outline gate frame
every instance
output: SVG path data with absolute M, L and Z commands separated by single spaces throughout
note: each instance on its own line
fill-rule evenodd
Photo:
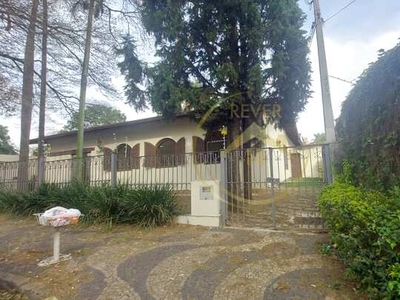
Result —
M 221 161 L 220 165 L 221 169 L 220 192 L 220 200 L 221 222 L 221 226 L 225 227 L 229 218 L 228 201 L 227 170 L 228 166 L 227 159 L 227 154 L 226 150 L 221 150 L 220 153 Z M 335 152 L 335 148 L 337 144 L 324 143 L 326 144 L 316 144 L 311 146 L 321 146 L 323 169 L 323 180 L 326 185 L 331 185 L 334 179 L 332 171 L 332 156 Z M 266 147 L 265 150 L 268 150 L 268 158 L 269 164 L 267 164 L 269 169 L 269 175 L 272 179 L 274 175 L 273 156 L 273 150 L 277 148 L 270 147 Z M 276 208 L 275 201 L 271 201 L 271 208 L 273 224 L 272 229 L 277 231 L 276 212 Z M 274 200 L 275 196 L 275 184 L 272 180 L 271 185 L 271 199 Z M 266 189 L 268 189 L 268 184 L 266 178 Z
M 221 223 L 220 221 L 221 227 L 225 227 L 226 225 L 227 220 L 228 216 L 228 199 L 227 178 L 227 157 L 226 152 L 227 151 L 224 150 L 220 151 L 220 166 L 221 170 L 220 191 L 220 205 Z

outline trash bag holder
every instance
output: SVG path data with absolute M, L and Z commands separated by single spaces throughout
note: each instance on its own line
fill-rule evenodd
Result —
M 72 258 L 71 254 L 60 254 L 60 228 L 63 227 L 74 224 L 76 224 L 77 223 L 72 223 L 72 224 L 57 226 L 49 226 L 53 227 L 54 231 L 53 236 L 53 256 L 51 257 L 46 258 L 39 262 L 38 265 L 42 267 L 47 266 L 71 259 Z M 39 220 L 40 216 L 44 213 L 35 213 L 37 214 L 32 214 L 37 217 L 38 224 L 43 225 L 41 226 L 49 227 L 44 225 L 39 222 Z M 84 215 L 79 215 L 82 216 Z

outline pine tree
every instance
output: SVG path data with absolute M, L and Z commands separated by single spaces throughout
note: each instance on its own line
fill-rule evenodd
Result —
M 154 35 L 157 55 L 160 59 L 153 67 L 144 69 L 138 73 L 126 74 L 127 80 L 126 93 L 133 106 L 139 110 L 151 106 L 155 112 L 171 118 L 182 110 L 183 104 L 187 104 L 200 115 L 218 103 L 218 107 L 205 125 L 228 125 L 229 142 L 253 122 L 259 122 L 262 126 L 263 120 L 255 118 L 248 120 L 236 117 L 230 118 L 230 111 L 232 104 L 238 105 L 247 104 L 259 105 L 266 104 L 279 104 L 281 108 L 280 115 L 270 120 L 280 127 L 293 124 L 299 112 L 303 110 L 309 96 L 310 76 L 307 41 L 302 27 L 305 17 L 295 0 L 267 0 L 178 1 L 147 0 L 143 2 L 142 20 L 147 30 Z M 121 69 L 130 70 L 139 64 L 132 58 L 130 40 L 126 40 L 125 60 L 120 64 Z M 138 93 L 138 83 L 142 83 L 146 75 L 148 80 L 147 101 L 143 103 L 143 93 Z
M 161 59 L 152 68 L 139 69 L 137 60 L 133 59 L 129 50 L 133 48 L 130 40 L 125 41 L 125 58 L 120 64 L 121 70 L 136 70 L 141 72 L 124 73 L 127 79 L 126 93 L 131 104 L 138 110 L 151 106 L 155 112 L 170 118 L 182 111 L 183 107 L 190 107 L 199 119 L 208 111 L 213 111 L 204 124 L 205 128 L 214 130 L 224 125 L 228 128 L 228 146 L 250 126 L 255 122 L 261 126 L 272 123 L 279 127 L 292 127 L 296 120 L 298 113 L 303 110 L 309 96 L 310 78 L 310 64 L 308 58 L 308 48 L 305 33 L 301 28 L 305 17 L 295 0 L 221 0 L 185 1 L 143 0 L 142 20 L 147 30 L 154 36 L 157 56 Z M 244 118 L 240 112 L 252 105 L 257 112 L 263 105 L 280 105 L 280 114 L 271 114 L 267 120 L 260 114 L 248 114 Z M 148 80 L 147 100 L 143 102 L 143 93 L 138 89 L 146 76 Z M 244 157 L 244 181 L 249 182 L 251 172 Z M 236 169 L 237 160 L 232 160 L 231 168 Z M 231 114 L 234 107 L 239 109 L 239 114 Z M 239 148 L 249 148 L 251 143 L 246 143 Z M 239 182 L 239 178 L 230 178 L 230 182 Z M 244 191 L 245 197 L 250 197 L 251 191 Z

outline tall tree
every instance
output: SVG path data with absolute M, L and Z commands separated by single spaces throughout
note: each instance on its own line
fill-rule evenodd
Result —
M 82 65 L 81 81 L 80 85 L 79 108 L 78 123 L 77 146 L 77 154 L 76 158 L 78 163 L 78 168 L 76 174 L 75 174 L 77 179 L 81 179 L 82 174 L 81 170 L 81 166 L 83 157 L 83 150 L 84 128 L 84 116 L 86 101 L 86 95 L 88 75 L 90 56 L 93 25 L 93 20 L 95 9 L 95 5 L 102 5 L 94 0 L 89 0 L 88 9 L 88 14 L 86 30 L 86 40 L 84 53 L 84 57 Z M 83 2 L 84 4 L 87 2 Z
M 140 76 L 133 77 L 126 73 L 128 83 L 126 91 L 134 106 L 138 109 L 142 109 L 149 105 L 157 112 L 166 116 L 172 116 L 181 111 L 183 103 L 189 103 L 192 108 L 198 111 L 205 111 L 218 102 L 219 109 L 210 122 L 225 123 L 230 116 L 231 104 L 279 104 L 281 108 L 280 117 L 272 120 L 280 127 L 295 121 L 299 112 L 303 110 L 309 96 L 310 76 L 307 41 L 302 27 L 305 17 L 295 0 L 228 0 L 216 2 L 211 0 L 201 1 L 177 1 L 143 0 L 142 19 L 147 30 L 154 35 L 157 54 L 161 59 L 155 65 Z M 132 101 L 138 98 L 137 94 L 138 82 L 142 81 L 145 74 L 149 77 L 147 103 Z M 234 115 L 228 123 L 230 142 L 239 131 L 243 119 Z M 121 64 L 122 68 L 129 69 L 130 64 L 138 64 L 131 58 L 130 53 L 126 53 L 126 58 Z M 263 122 L 254 118 L 249 121 Z M 125 43 L 133 43 L 127 39 Z M 244 124 L 244 129 L 250 124 Z
M 280 127 L 291 126 L 295 123 L 298 113 L 303 110 L 309 96 L 310 76 L 307 41 L 302 27 L 305 17 L 295 0 L 231 0 L 211 1 L 185 0 L 181 1 L 143 0 L 142 19 L 147 30 L 154 35 L 157 55 L 160 59 L 152 68 L 145 69 L 138 77 L 125 72 L 127 80 L 126 92 L 134 107 L 140 109 L 150 106 L 158 113 L 168 117 L 175 115 L 188 105 L 202 117 L 210 108 L 215 107 L 213 112 L 207 119 L 204 127 L 219 128 L 225 124 L 228 129 L 228 144 L 232 142 L 254 122 L 261 125 L 271 121 Z M 263 105 L 280 105 L 280 113 L 273 115 L 266 121 L 261 114 L 247 114 L 245 118 L 240 112 L 249 109 L 250 104 L 256 107 L 256 111 Z M 122 70 L 134 69 L 137 62 L 127 53 L 120 65 Z M 137 91 L 146 74 L 148 78 L 147 100 L 143 103 L 140 99 L 142 94 Z M 231 114 L 232 107 L 239 107 L 239 114 Z M 241 146 L 248 147 L 249 143 Z M 133 43 L 127 39 L 126 43 Z
M 85 45 L 85 28 L 87 21 L 87 15 L 81 11 L 71 15 L 71 7 L 79 0 L 48 0 L 48 12 L 47 83 L 47 110 L 70 113 L 78 108 L 79 102 L 76 87 L 80 85 L 80 77 Z M 94 24 L 92 38 L 90 64 L 88 72 L 88 86 L 94 88 L 111 100 L 120 99 L 120 95 L 110 80 L 118 74 L 116 67 L 117 59 L 111 49 L 120 43 L 123 35 L 129 30 L 133 32 L 141 32 L 140 24 L 138 23 L 136 1 L 130 0 L 108 0 L 103 3 L 101 13 Z M 10 0 L 0 0 L 0 73 L 9 84 L 17 90 L 22 90 L 22 82 L 25 44 L 29 23 L 31 5 L 30 1 Z M 40 58 L 35 63 L 35 99 L 39 99 L 40 85 Z M 35 47 L 37 53 L 41 52 L 41 26 L 43 13 L 38 16 L 37 36 Z M 8 102 L 6 108 L 15 103 L 19 111 L 21 105 L 20 101 Z M 7 89 L 3 92 L 0 80 L 0 95 L 7 94 Z M 0 112 L 2 112 L 3 104 L 4 98 L 0 98 Z M 81 0 L 82 5 L 87 1 Z M 38 101 L 33 104 L 38 106 Z
M 0 125 L 0 154 L 17 154 L 17 151 L 14 146 L 11 142 L 11 140 L 8 134 L 8 128 L 4 126 Z
M 0 114 L 4 115 L 8 115 L 8 116 L 17 114 L 17 111 L 20 106 L 21 101 L 20 98 L 21 98 L 20 91 L 14 86 L 12 84 L 9 79 L 4 76 L 0 73 Z
M 39 118 L 38 146 L 38 175 L 39 185 L 44 182 L 44 147 L 45 125 L 46 96 L 47 94 L 47 50 L 48 28 L 48 4 L 47 0 L 42 0 L 42 8 L 43 12 L 42 23 L 42 48 L 41 71 L 41 90 L 40 95 Z
M 104 10 L 108 8 L 111 14 L 111 11 L 108 6 L 106 6 L 105 0 L 78 0 L 74 7 L 81 6 L 88 11 L 87 19 L 86 34 L 86 41 L 85 45 L 84 58 L 82 64 L 82 68 L 80 88 L 79 107 L 78 123 L 77 146 L 77 155 L 76 157 L 78 164 L 76 175 L 77 179 L 80 179 L 82 173 L 80 169 L 81 169 L 81 161 L 83 158 L 83 150 L 84 128 L 86 97 L 87 84 L 88 80 L 89 65 L 91 50 L 91 44 L 93 29 L 93 21 L 94 17 L 100 17 Z M 131 4 L 137 2 L 133 1 L 127 1 Z M 114 40 L 116 38 L 113 36 Z M 125 1 L 122 2 L 125 4 Z
M 35 40 L 37 15 L 39 0 L 32 0 L 32 6 L 25 48 L 24 64 L 23 79 L 22 96 L 21 119 L 21 128 L 20 151 L 19 157 L 18 180 L 18 189 L 23 189 L 28 179 L 28 174 L 27 170 L 29 155 L 29 142 L 32 114 L 33 97 L 34 75 L 34 60 Z
M 85 112 L 85 116 L 84 127 L 87 128 L 98 126 L 118 123 L 126 121 L 126 116 L 119 110 L 109 106 L 100 104 L 90 105 L 90 106 L 86 107 Z M 75 112 L 71 117 L 67 124 L 62 131 L 70 131 L 78 129 L 78 125 L 79 113 Z
M 81 12 L 72 16 L 70 8 L 75 4 L 88 8 L 89 0 L 48 0 L 49 4 L 48 22 L 44 22 L 44 14 L 37 14 L 37 7 L 34 15 L 31 3 L 38 5 L 38 0 L 25 1 L 17 0 L 0 0 L 0 62 L 0 93 L 6 94 L 9 99 L 11 94 L 6 92 L 22 89 L 26 90 L 27 70 L 32 69 L 36 76 L 31 75 L 36 86 L 32 92 L 43 90 L 43 83 L 47 86 L 46 100 L 48 109 L 58 110 L 62 107 L 69 112 L 74 111 L 79 103 L 79 99 L 76 95 L 76 86 L 80 84 L 78 73 L 82 73 L 83 57 L 87 57 L 90 52 L 84 50 L 87 43 L 86 32 L 83 28 L 87 22 L 87 16 Z M 88 66 L 86 72 L 86 81 L 88 85 L 94 85 L 109 98 L 118 99 L 119 95 L 111 83 L 111 79 L 116 73 L 115 66 L 117 61 L 114 54 L 110 49 L 120 42 L 122 34 L 134 27 L 135 29 L 140 28 L 136 20 L 137 10 L 137 2 L 133 0 L 94 0 L 94 15 L 103 17 L 92 27 L 91 42 L 92 53 L 90 67 Z M 42 52 L 47 52 L 47 75 L 41 80 L 42 74 L 34 68 L 40 68 L 39 60 L 31 62 L 24 54 L 28 48 L 39 52 L 45 43 L 39 43 L 41 36 L 40 29 L 44 23 L 48 25 L 48 34 L 47 49 Z M 0 101 L 0 112 L 15 110 L 15 105 L 9 106 L 13 102 Z M 28 129 L 26 124 L 31 120 L 23 117 L 23 128 Z M 28 102 L 24 101 L 21 111 L 26 111 Z M 36 39 L 32 32 L 32 28 L 39 33 Z M 29 138 L 29 130 L 24 130 L 25 135 Z M 36 25 L 34 26 L 31 21 L 34 16 Z M 25 181 L 25 175 L 21 175 L 21 181 Z M 25 65 L 34 65 L 26 70 Z M 30 106 L 39 104 L 34 101 Z M 22 158 L 26 155 L 21 150 Z M 22 105 L 17 100 L 16 105 Z M 26 173 L 21 170 L 22 174 Z

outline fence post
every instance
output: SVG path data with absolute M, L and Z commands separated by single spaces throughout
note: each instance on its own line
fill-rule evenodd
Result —
M 111 154 L 111 186 L 116 186 L 117 182 L 117 153 L 113 152 Z
M 269 152 L 270 173 L 271 180 L 271 193 L 272 199 L 271 203 L 272 213 L 273 225 L 273 229 L 277 230 L 276 229 L 276 211 L 274 195 L 274 183 L 273 158 L 273 148 L 268 148 Z
M 226 225 L 227 215 L 227 171 L 226 152 L 224 151 L 220 151 L 220 164 L 221 170 L 220 191 L 220 211 L 222 220 L 222 224 L 220 225 L 224 226 Z
M 332 146 L 329 144 L 324 144 L 323 147 L 323 151 L 324 169 L 324 178 L 327 184 L 332 184 L 333 180 L 332 173 L 332 166 L 330 146 Z

